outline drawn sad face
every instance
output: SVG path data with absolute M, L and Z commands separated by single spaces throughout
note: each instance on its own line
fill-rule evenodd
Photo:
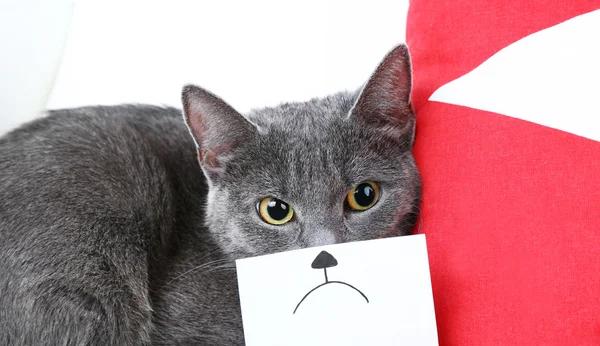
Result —
M 361 291 L 352 285 L 345 282 L 339 281 L 330 281 L 327 272 L 327 268 L 337 267 L 338 263 L 334 256 L 326 251 L 321 251 L 316 257 L 310 266 L 314 269 L 323 269 L 324 272 L 325 282 L 320 284 L 312 289 L 307 293 L 302 298 L 297 304 L 293 312 L 294 315 L 302 303 L 308 298 L 310 294 L 323 287 L 331 284 L 338 285 L 343 289 L 345 288 L 354 290 L 363 297 L 367 304 L 369 301 L 367 296 Z

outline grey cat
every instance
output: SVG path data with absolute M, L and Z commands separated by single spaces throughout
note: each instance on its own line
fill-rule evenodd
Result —
M 216 96 L 194 85 L 183 88 L 183 119 L 178 109 L 138 105 L 82 108 L 49 112 L 48 116 L 25 125 L 0 139 L 0 345 L 244 345 L 234 259 L 320 245 L 409 234 L 416 221 L 421 193 L 420 179 L 411 153 L 415 132 L 415 117 L 410 103 L 411 71 L 408 48 L 401 44 L 388 54 L 359 93 L 343 92 L 321 99 L 252 111 L 244 117 Z

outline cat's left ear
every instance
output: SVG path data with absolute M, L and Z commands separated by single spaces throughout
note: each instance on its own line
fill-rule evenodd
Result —
M 185 121 L 197 145 L 199 161 L 203 169 L 212 177 L 218 176 L 224 169 L 227 162 L 233 158 L 238 150 L 255 136 L 258 131 L 256 125 L 252 123 L 228 104 L 217 96 L 199 87 L 192 85 L 186 85 L 183 89 L 182 94 L 183 110 Z
M 390 138 L 403 141 L 409 140 L 411 146 L 414 140 L 415 128 L 415 116 L 410 101 L 412 82 L 412 77 L 410 56 L 407 45 L 401 44 L 390 51 L 376 69 L 360 93 L 350 113 L 350 118 L 360 121 L 367 126 L 372 127 Z

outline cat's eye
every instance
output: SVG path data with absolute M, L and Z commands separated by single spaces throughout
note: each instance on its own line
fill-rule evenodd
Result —
M 369 182 L 364 182 L 356 186 L 347 193 L 346 201 L 348 208 L 354 211 L 363 211 L 369 209 L 374 206 L 377 202 L 379 198 L 380 194 L 380 190 L 379 186 L 376 182 L 368 181 Z
M 287 203 L 276 198 L 271 197 L 267 197 L 258 202 L 256 207 L 258 213 L 263 220 L 268 223 L 274 225 L 282 225 L 288 222 L 293 219 L 294 213 L 293 208 Z

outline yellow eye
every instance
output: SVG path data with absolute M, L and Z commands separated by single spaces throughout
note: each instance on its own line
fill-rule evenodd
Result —
M 261 218 L 266 222 L 273 225 L 282 225 L 288 222 L 293 218 L 294 214 L 293 208 L 286 203 L 278 199 L 272 197 L 268 197 L 261 200 L 257 205 L 257 210 Z
M 354 187 L 347 195 L 346 199 L 348 207 L 352 210 L 357 211 L 363 211 L 369 209 L 374 206 L 377 202 L 379 198 L 380 192 L 379 186 L 376 182 L 368 181 L 360 184 Z

